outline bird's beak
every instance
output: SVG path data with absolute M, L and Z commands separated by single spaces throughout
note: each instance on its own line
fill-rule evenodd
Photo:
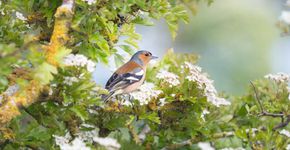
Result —
M 157 59 L 159 57 L 155 56 L 151 56 L 151 59 Z

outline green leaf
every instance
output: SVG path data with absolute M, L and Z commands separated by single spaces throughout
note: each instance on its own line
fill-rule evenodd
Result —
M 34 79 L 38 80 L 40 83 L 40 84 L 44 85 L 49 83 L 53 78 L 53 75 L 51 74 L 57 74 L 57 70 L 56 67 L 45 62 L 43 63 L 37 67 L 34 71 Z
M 63 58 L 69 54 L 71 53 L 71 49 L 68 49 L 64 47 L 60 47 L 62 48 L 59 48 L 57 53 L 56 54 L 54 59 L 57 61 L 55 62 L 58 62 L 61 66 L 63 63 Z
M 131 46 L 127 45 L 122 45 L 118 46 L 120 47 L 126 52 L 130 54 L 134 54 L 134 51 Z
M 239 110 L 237 114 L 241 117 L 243 117 L 247 115 L 248 113 L 246 106 L 246 104 L 242 106 Z
M 152 26 L 155 24 L 148 18 L 143 18 L 139 16 L 135 18 L 132 22 L 134 23 L 143 25 L 148 26 Z
M 156 112 L 152 112 L 154 113 L 144 114 L 143 114 L 138 117 L 141 119 L 145 119 L 149 120 L 158 124 L 160 124 L 160 119 L 157 114 Z
M 124 64 L 124 57 L 121 55 L 116 53 L 114 58 L 116 66 L 122 66 L 120 65 Z
M 175 39 L 177 35 L 177 32 L 176 34 L 178 27 L 177 22 L 173 21 L 175 22 L 169 21 L 167 21 L 167 24 L 169 28 L 169 30 L 173 39 Z
M 26 136 L 27 140 L 37 140 L 46 141 L 50 139 L 51 137 L 51 136 L 48 131 L 44 128 L 40 126 L 36 127 L 38 128 L 34 128 L 31 130 L 30 131 Z
M 81 120 L 85 121 L 86 120 L 87 120 L 89 116 L 87 110 L 86 112 L 86 108 L 82 106 L 78 105 L 75 105 L 69 109 L 74 112 L 77 116 L 81 118 Z
M 92 43 L 93 43 L 97 44 L 99 48 L 107 53 L 109 53 L 110 48 L 107 41 L 105 40 L 103 36 L 98 33 L 96 33 L 94 34 L 89 37 L 89 41 Z

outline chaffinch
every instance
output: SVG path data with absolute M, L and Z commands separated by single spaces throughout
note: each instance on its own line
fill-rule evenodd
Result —
M 126 94 L 131 92 L 135 90 L 140 86 L 142 85 L 145 79 L 147 65 L 150 61 L 150 60 L 158 58 L 158 57 L 152 55 L 149 51 L 142 50 L 135 53 L 128 62 L 116 70 L 107 82 L 105 88 L 109 91 L 109 95 L 104 95 L 102 98 L 106 103 L 110 97 L 122 94 Z

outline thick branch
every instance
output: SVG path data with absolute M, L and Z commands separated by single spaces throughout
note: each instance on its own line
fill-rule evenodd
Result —
M 31 79 L 27 85 L 20 91 L 15 92 L 13 95 L 5 97 L 5 101 L 0 107 L 0 127 L 4 127 L 12 119 L 18 115 L 20 115 L 19 108 L 28 106 L 37 101 L 45 85 L 41 85 L 36 79 Z M 68 33 L 73 15 L 73 8 L 74 0 L 63 0 L 62 4 L 57 10 L 55 14 L 55 22 L 54 29 L 49 45 L 45 46 L 47 62 L 53 65 L 57 66 L 57 64 L 54 56 L 58 53 L 58 49 L 66 44 L 69 39 L 68 37 Z

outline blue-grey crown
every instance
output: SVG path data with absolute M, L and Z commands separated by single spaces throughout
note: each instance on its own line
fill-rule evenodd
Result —
M 140 61 L 139 55 L 144 53 L 148 53 L 152 54 L 148 51 L 144 50 L 139 50 L 141 51 L 137 51 L 131 58 L 130 61 L 135 61 L 137 64 L 142 65 L 143 65 L 143 63 L 141 59 Z

